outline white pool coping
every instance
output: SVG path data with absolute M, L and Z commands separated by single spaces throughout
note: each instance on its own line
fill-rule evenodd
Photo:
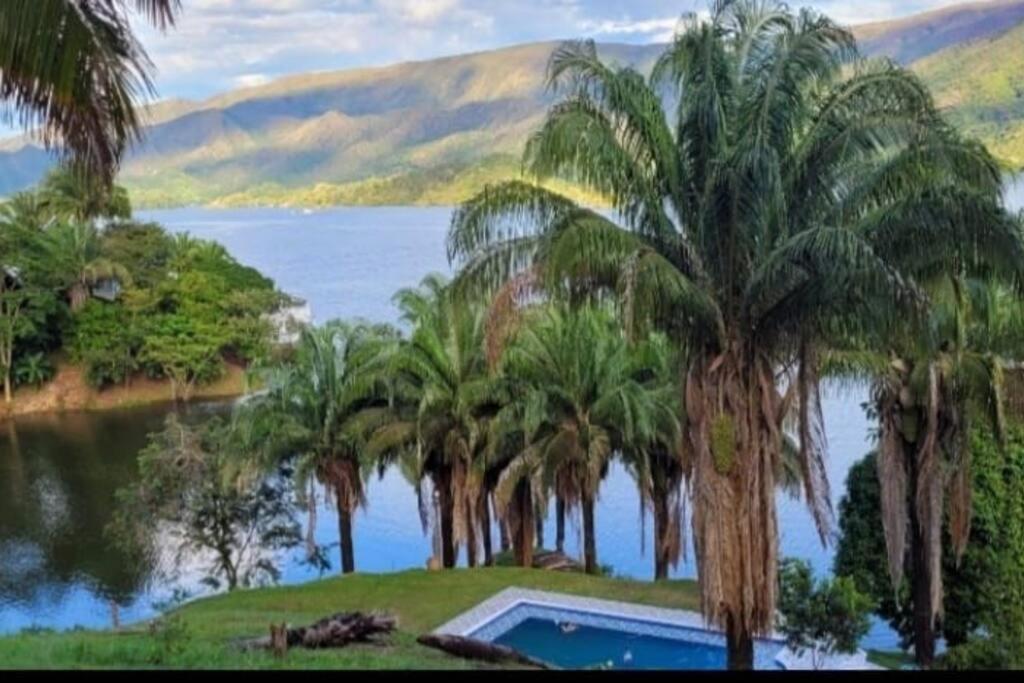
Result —
M 531 605 L 549 608 L 581 611 L 603 616 L 628 619 L 637 619 L 669 626 L 716 632 L 708 628 L 702 615 L 692 611 L 660 607 L 513 587 L 509 587 L 435 629 L 434 634 L 468 637 L 500 616 L 522 605 Z M 882 668 L 868 662 L 865 653 L 861 650 L 853 655 L 841 655 L 828 658 L 823 668 L 830 670 L 876 670 Z M 782 645 L 782 651 L 774 660 L 788 670 L 813 669 L 809 655 L 801 657 Z M 773 633 L 767 637 L 757 640 L 784 643 L 785 639 L 781 634 Z

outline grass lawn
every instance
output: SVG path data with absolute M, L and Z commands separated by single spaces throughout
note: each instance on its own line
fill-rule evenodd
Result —
M 169 615 L 164 627 L 153 631 L 146 625 L 127 627 L 118 632 L 73 631 L 58 633 L 22 633 L 0 639 L 0 668 L 397 668 L 469 668 L 475 665 L 415 644 L 416 637 L 435 628 L 510 585 L 683 609 L 698 609 L 698 593 L 694 581 L 676 581 L 657 584 L 568 573 L 497 567 L 484 569 L 429 572 L 420 570 L 386 575 L 356 575 L 294 586 L 238 592 L 194 602 Z M 399 618 L 399 628 L 386 645 L 351 646 L 342 650 L 313 652 L 292 649 L 286 659 L 280 661 L 265 653 L 243 653 L 231 645 L 235 638 L 268 635 L 270 623 L 307 624 L 334 613 L 354 610 L 390 612 Z
M 913 657 L 904 652 L 898 651 L 888 651 L 870 650 L 868 653 L 868 661 L 875 665 L 894 670 L 899 670 L 904 666 L 915 664 Z

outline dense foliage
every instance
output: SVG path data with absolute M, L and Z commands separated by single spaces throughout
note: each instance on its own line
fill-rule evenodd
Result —
M 85 184 L 69 171 L 59 170 L 49 175 L 36 193 L 22 193 L 5 202 L 0 210 L 0 258 L 5 274 L 0 293 L 0 369 L 9 383 L 41 384 L 52 375 L 54 353 L 63 350 L 84 369 L 88 381 L 97 388 L 128 382 L 138 373 L 170 380 L 175 397 L 187 399 L 197 383 L 213 380 L 222 372 L 224 359 L 245 363 L 265 357 L 271 351 L 273 331 L 264 316 L 285 301 L 269 279 L 234 260 L 220 245 L 182 235 L 172 235 L 157 224 L 134 222 L 123 190 Z
M 1024 615 L 1015 613 L 1020 602 L 1020 567 L 1024 552 L 1024 452 L 1024 431 L 1012 428 L 1003 447 L 988 431 L 977 429 L 971 435 L 973 508 L 974 519 L 964 555 L 958 561 L 952 552 L 944 553 L 942 567 L 945 593 L 937 632 L 953 650 L 948 665 L 983 666 L 985 661 L 974 657 L 1009 656 L 1013 637 L 1022 628 Z M 905 647 L 912 645 L 914 632 L 912 603 L 908 580 L 893 590 L 887 567 L 885 539 L 882 531 L 879 477 L 876 454 L 871 454 L 850 470 L 846 492 L 840 504 L 840 536 L 834 568 L 836 574 L 850 577 L 875 603 L 875 611 L 901 635 Z M 951 544 L 948 523 L 943 535 L 945 545 Z
M 814 669 L 822 669 L 827 657 L 839 654 L 852 654 L 857 651 L 860 640 L 866 635 L 870 627 L 871 598 L 860 592 L 852 579 L 844 577 L 815 581 L 810 566 L 805 562 L 797 560 L 785 560 L 780 564 L 779 581 L 779 628 L 786 637 L 787 644 L 799 657 L 810 651 Z

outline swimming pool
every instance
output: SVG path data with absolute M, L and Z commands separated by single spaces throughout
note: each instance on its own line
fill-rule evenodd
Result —
M 723 634 L 706 629 L 698 613 L 513 588 L 501 593 L 440 628 L 435 632 L 463 636 L 507 646 L 555 667 L 569 669 L 656 670 L 720 670 L 726 668 L 726 642 Z M 780 657 L 786 649 L 781 639 L 755 640 L 755 668 L 765 670 L 785 668 Z

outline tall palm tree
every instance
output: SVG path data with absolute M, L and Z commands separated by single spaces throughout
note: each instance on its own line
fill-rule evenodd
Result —
M 570 510 L 578 506 L 583 514 L 584 569 L 591 574 L 599 571 L 596 543 L 595 508 L 601 483 L 616 452 L 645 449 L 659 441 L 664 424 L 674 424 L 675 435 L 668 434 L 667 442 L 678 443 L 678 417 L 665 393 L 672 385 L 647 383 L 645 358 L 630 347 L 611 316 L 600 310 L 586 307 L 566 313 L 556 309 L 544 310 L 536 321 L 523 327 L 505 353 L 502 371 L 521 398 L 524 441 L 522 450 L 508 465 L 496 492 L 503 508 L 513 501 L 524 482 L 540 480 L 543 485 L 531 487 L 539 492 L 554 489 Z
M 0 96 L 3 120 L 16 123 L 37 136 L 48 149 L 59 149 L 63 155 L 107 182 L 112 181 L 126 146 L 139 137 L 141 122 L 135 106 L 140 98 L 153 93 L 151 61 L 134 34 L 131 23 L 133 10 L 161 30 L 173 24 L 180 10 L 180 0 L 6 0 L 0 4 Z
M 912 328 L 889 338 L 890 353 L 870 358 L 861 355 L 855 360 L 875 377 L 874 404 L 880 427 L 878 467 L 881 486 L 882 516 L 891 577 L 897 590 L 907 577 L 913 606 L 915 660 L 922 666 L 931 666 L 935 655 L 936 625 L 943 601 L 942 566 L 944 520 L 948 522 L 950 547 L 959 559 L 965 551 L 971 528 L 971 458 L 969 437 L 972 421 L 981 416 L 1001 440 L 1004 434 L 1004 369 L 1010 362 L 1019 362 L 1024 354 L 1024 306 L 1003 287 L 974 278 L 944 278 L 932 291 L 936 303 L 925 329 Z
M 125 266 L 103 256 L 101 237 L 96 227 L 90 223 L 68 222 L 57 222 L 46 229 L 44 239 L 45 248 L 55 271 L 65 283 L 71 312 L 79 311 L 89 299 L 92 287 L 104 280 L 114 279 L 126 286 L 131 284 L 131 275 Z
M 373 428 L 367 448 L 386 464 L 404 453 L 413 453 L 422 479 L 429 479 L 439 500 L 443 566 L 454 567 L 459 546 L 466 545 L 469 566 L 475 565 L 481 534 L 490 532 L 480 526 L 485 472 L 479 460 L 486 437 L 485 417 L 498 389 L 489 373 L 485 356 L 483 315 L 478 306 L 455 306 L 444 278 L 436 274 L 426 277 L 419 288 L 400 291 L 394 298 L 413 332 L 377 367 L 391 384 L 394 394 L 391 409 Z
M 528 146 L 524 166 L 534 177 L 560 177 L 605 195 L 617 211 L 614 220 L 528 182 L 511 182 L 487 189 L 456 212 L 449 237 L 449 257 L 460 263 L 459 290 L 495 290 L 528 267 L 538 274 L 538 284 L 555 296 L 614 296 L 629 327 L 659 326 L 686 351 L 686 443 L 692 458 L 693 531 L 704 617 L 727 634 L 730 667 L 749 668 L 753 662 L 753 636 L 771 631 L 776 603 L 778 540 L 774 482 L 784 448 L 784 422 L 793 415 L 806 497 L 824 543 L 832 533 L 832 509 L 823 461 L 826 449 L 819 391 L 819 353 L 831 340 L 894 324 L 894 318 L 923 310 L 926 299 L 912 276 L 982 259 L 998 268 L 1020 272 L 1024 248 L 1018 231 L 999 206 L 1000 171 L 983 146 L 963 141 L 941 120 L 925 87 L 912 74 L 890 63 L 862 61 L 851 33 L 809 9 L 795 14 L 774 0 L 716 0 L 707 19 L 688 18 L 650 76 L 602 63 L 592 42 L 566 44 L 551 57 L 549 81 L 563 96 Z
M 379 345 L 394 337 L 395 332 L 388 327 L 363 323 L 332 322 L 322 327 L 303 331 L 293 363 L 258 370 L 264 389 L 241 404 L 233 421 L 243 450 L 250 456 L 247 463 L 262 472 L 275 467 L 283 460 L 294 461 L 298 480 L 305 482 L 320 481 L 333 496 L 337 507 L 342 573 L 355 572 L 355 563 L 352 524 L 355 512 L 364 502 L 364 452 L 359 430 L 353 426 L 359 413 L 373 405 L 376 393 L 372 378 L 363 369 L 377 356 Z

